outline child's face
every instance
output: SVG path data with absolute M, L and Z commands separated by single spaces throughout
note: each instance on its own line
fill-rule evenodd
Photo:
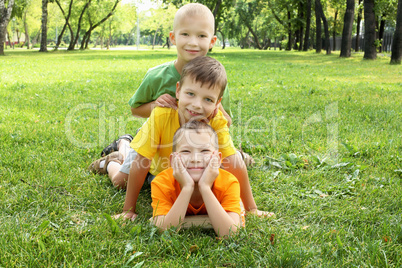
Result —
M 176 147 L 176 151 L 180 156 L 183 164 L 186 169 L 195 182 L 199 181 L 204 171 L 207 167 L 211 158 L 212 154 L 218 150 L 213 146 L 213 137 L 211 132 L 205 129 L 201 129 L 198 134 L 195 130 L 185 130 L 184 134 L 181 138 L 177 143 Z
M 199 56 L 205 56 L 209 49 L 213 47 L 216 41 L 216 36 L 214 36 L 214 30 L 212 25 L 210 21 L 200 16 L 192 16 L 194 17 L 184 16 L 179 22 L 177 26 L 176 24 L 175 30 L 170 33 L 171 42 L 176 46 L 179 61 L 184 64 L 195 58 Z
M 204 83 L 202 87 L 200 82 L 195 82 L 190 76 L 184 79 L 182 86 L 177 82 L 176 97 L 179 100 L 178 105 L 178 109 L 179 116 L 181 121 L 188 122 L 191 120 L 200 120 L 207 119 L 217 107 L 220 102 L 219 96 L 220 94 L 220 89 L 216 87 L 212 88 L 208 88 L 208 83 Z

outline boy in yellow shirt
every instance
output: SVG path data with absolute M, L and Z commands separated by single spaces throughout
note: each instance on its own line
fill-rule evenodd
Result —
M 230 173 L 220 168 L 221 153 L 219 152 L 218 137 L 212 127 L 200 121 L 193 120 L 180 127 L 176 132 L 173 139 L 173 152 L 170 156 L 171 168 L 163 171 L 157 175 L 151 184 L 153 215 L 153 223 L 161 229 L 165 230 L 172 226 L 180 227 L 195 226 L 208 227 L 212 226 L 218 236 L 226 236 L 236 231 L 241 224 L 240 193 L 240 187 L 236 178 Z

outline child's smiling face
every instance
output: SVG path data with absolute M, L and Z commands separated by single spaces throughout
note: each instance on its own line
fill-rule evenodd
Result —
M 176 45 L 178 60 L 183 64 L 184 64 L 197 57 L 206 55 L 209 49 L 213 47 L 216 41 L 216 36 L 214 36 L 214 32 L 213 25 L 209 20 L 202 16 L 197 15 L 192 17 L 186 16 L 180 19 L 178 24 L 174 30 L 170 33 L 170 37 L 173 44 Z
M 189 174 L 194 181 L 194 182 L 198 182 L 202 176 L 210 161 L 212 154 L 218 150 L 213 144 L 214 137 L 210 130 L 202 129 L 197 131 L 189 129 L 191 130 L 185 130 L 181 138 L 178 142 L 176 146 L 176 152 L 179 154 L 183 164 Z
M 195 82 L 192 77 L 188 77 L 184 79 L 183 84 L 177 84 L 176 94 L 176 98 L 179 100 L 178 105 L 178 111 L 181 123 L 185 123 L 191 120 L 200 120 L 207 119 L 217 107 L 220 102 L 220 90 L 217 86 L 210 88 L 208 87 L 208 83 L 204 83 L 201 87 L 201 82 Z

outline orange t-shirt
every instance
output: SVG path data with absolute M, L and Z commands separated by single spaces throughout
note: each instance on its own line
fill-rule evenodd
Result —
M 167 215 L 179 195 L 181 191 L 180 185 L 173 176 L 173 169 L 170 168 L 157 175 L 151 184 L 151 191 L 153 212 L 153 216 Z M 212 187 L 212 191 L 223 208 L 227 212 L 234 212 L 240 215 L 241 211 L 240 204 L 240 186 L 238 181 L 235 176 L 225 170 L 219 169 L 219 174 Z M 197 208 L 189 204 L 187 210 L 186 215 L 206 215 L 208 214 L 204 203 Z

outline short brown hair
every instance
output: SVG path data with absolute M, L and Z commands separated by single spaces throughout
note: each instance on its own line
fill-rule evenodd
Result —
M 212 144 L 214 148 L 219 149 L 218 138 L 217 134 L 213 128 L 209 125 L 204 122 L 195 120 L 192 120 L 183 125 L 176 131 L 174 135 L 173 140 L 172 152 L 175 152 L 177 144 L 180 142 L 184 135 L 185 130 L 195 130 L 196 132 L 197 133 L 206 132 L 211 134 L 211 144 Z
M 194 59 L 187 63 L 183 68 L 180 81 L 181 86 L 187 77 L 192 79 L 196 82 L 201 83 L 201 87 L 202 86 L 207 83 L 209 88 L 216 87 L 220 89 L 218 100 L 222 97 L 227 84 L 227 78 L 225 69 L 223 65 L 217 60 L 207 56 L 202 56 Z

